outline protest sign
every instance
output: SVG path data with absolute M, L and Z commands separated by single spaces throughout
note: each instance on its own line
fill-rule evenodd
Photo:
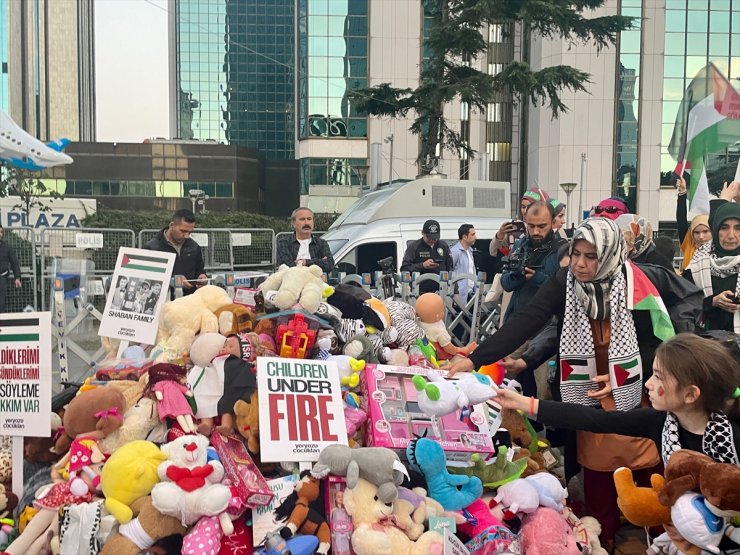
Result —
M 127 341 L 148 344 L 155 344 L 159 314 L 168 294 L 170 279 L 176 254 L 154 251 L 121 247 L 119 251 L 115 269 L 99 329 L 99 336 L 112 337 Z
M 335 443 L 347 445 L 348 441 L 337 365 L 330 361 L 259 357 L 257 361 L 257 379 L 259 395 L 261 458 L 262 462 L 278 462 L 283 461 L 306 462 L 317 461 L 322 448 Z

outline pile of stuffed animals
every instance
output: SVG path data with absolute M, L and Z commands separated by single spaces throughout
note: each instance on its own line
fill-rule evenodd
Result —
M 476 345 L 455 346 L 444 324 L 444 301 L 436 294 L 423 294 L 414 306 L 392 299 L 381 301 L 355 285 L 326 286 L 317 267 L 281 268 L 260 285 L 253 309 L 232 302 L 225 290 L 212 285 L 165 304 L 160 315 L 158 340 L 154 346 L 132 345 L 117 359 L 118 344 L 103 340 L 110 356 L 78 390 L 68 389 L 54 398 L 53 438 L 26 439 L 24 496 L 0 495 L 5 511 L 0 517 L 0 552 L 12 555 L 154 553 L 200 555 L 252 553 L 254 516 L 270 504 L 276 526 L 254 550 L 266 554 L 380 555 L 445 553 L 445 534 L 455 535 L 472 554 L 601 554 L 598 522 L 588 517 L 580 519 L 566 506 L 567 489 L 553 467 L 559 462 L 522 414 L 490 404 L 497 387 L 516 386 L 503 381 L 503 372 L 479 373 L 457 380 L 446 380 L 443 370 L 448 361 L 469 355 Z M 311 468 L 261 462 L 256 359 L 262 356 L 332 360 L 340 372 L 349 444 L 326 447 Z M 424 368 L 424 376 L 413 376 L 421 409 L 432 418 L 477 404 L 489 407 L 496 454 L 488 460 L 476 454 L 466 463 L 449 461 L 441 443 L 425 436 L 414 439 L 402 453 L 382 447 L 363 447 L 368 417 L 359 382 L 377 364 Z M 721 533 L 727 533 L 729 511 L 738 511 L 740 486 L 730 494 L 716 482 L 717 470 L 698 460 L 677 469 L 669 465 L 665 489 L 640 491 L 636 502 L 620 491 L 625 513 L 633 517 L 635 507 L 649 511 L 639 522 L 673 523 L 671 540 L 690 542 L 712 552 L 719 532 L 697 532 L 695 496 L 701 494 L 705 509 L 722 521 Z M 294 492 L 275 500 L 264 479 L 295 475 Z M 344 487 L 341 511 L 327 509 L 327 484 L 340 479 Z M 245 495 L 244 481 L 266 494 L 262 498 Z M 0 444 L 0 461 L 10 448 Z

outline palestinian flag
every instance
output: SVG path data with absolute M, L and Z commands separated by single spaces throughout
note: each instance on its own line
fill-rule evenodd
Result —
M 10 314 L 6 314 L 6 318 L 0 319 L 0 343 L 11 342 L 39 342 L 39 318 L 12 318 Z
M 596 374 L 595 360 L 592 358 L 587 359 L 569 358 L 560 358 L 561 374 L 561 381 L 588 381 L 593 379 Z
M 686 169 L 690 169 L 691 176 L 688 191 L 691 212 L 695 214 L 709 213 L 709 193 L 705 166 L 707 154 L 720 153 L 740 140 L 740 95 L 726 78 L 713 64 L 709 63 L 706 67 L 699 71 L 686 90 L 678 113 L 668 151 L 677 162 L 676 174 L 682 175 Z
M 123 257 L 121 267 L 128 270 L 136 270 L 163 274 L 167 272 L 168 259 L 164 257 L 159 257 L 155 254 L 143 256 L 142 255 L 126 254 Z
M 669 314 L 663 301 L 654 285 L 638 267 L 628 260 L 626 265 L 627 287 L 627 310 L 644 310 L 649 311 L 653 328 L 654 335 L 664 341 L 674 336 L 675 332 Z
M 640 357 L 638 355 L 629 359 L 620 361 L 614 361 L 611 369 L 612 373 L 611 379 L 612 383 L 616 383 L 617 387 L 621 387 L 632 384 L 642 379 L 642 370 Z

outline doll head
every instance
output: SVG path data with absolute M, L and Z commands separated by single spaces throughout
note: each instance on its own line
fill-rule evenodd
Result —
M 183 382 L 186 375 L 186 371 L 185 367 L 179 365 L 166 363 L 160 363 L 154 365 L 148 370 L 149 380 L 146 390 L 146 394 L 150 394 L 153 386 L 158 383 L 164 381 L 173 381 L 181 383 Z
M 443 319 L 445 311 L 444 306 L 444 302 L 440 296 L 435 293 L 423 293 L 417 300 L 415 306 L 416 312 L 421 322 L 432 324 Z

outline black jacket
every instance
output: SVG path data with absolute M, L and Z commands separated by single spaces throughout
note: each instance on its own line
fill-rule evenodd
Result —
M 184 276 L 187 280 L 194 280 L 200 275 L 205 273 L 204 262 L 201 248 L 192 238 L 187 238 L 182 245 L 178 254 L 174 247 L 168 243 L 164 235 L 164 229 L 158 232 L 155 237 L 144 245 L 144 249 L 171 253 L 176 255 L 172 276 L 180 275 Z M 195 291 L 195 287 L 188 289 L 183 289 L 183 294 L 189 294 Z
M 445 241 L 437 240 L 433 247 L 426 244 L 422 238 L 409 243 L 404 255 L 400 270 L 401 272 L 437 273 L 443 271 L 453 272 L 454 264 L 449 246 Z M 428 270 L 423 267 L 423 262 L 428 259 L 434 260 L 439 263 L 439 267 L 433 270 Z
M 561 268 L 552 279 L 543 285 L 532 300 L 519 311 L 512 315 L 496 333 L 484 341 L 469 357 L 476 368 L 499 360 L 512 352 L 526 341 L 535 336 L 555 316 L 557 320 L 557 334 L 548 334 L 550 341 L 549 349 L 543 349 L 542 355 L 553 356 L 557 351 L 565 307 L 565 296 L 567 268 Z M 702 292 L 675 274 L 661 267 L 652 265 L 641 265 L 640 268 L 655 286 L 664 301 L 676 332 L 694 332 L 701 313 Z M 652 373 L 652 366 L 655 350 L 661 341 L 653 335 L 651 318 L 647 311 L 634 311 L 633 315 L 642 362 L 644 380 L 648 379 Z
M 309 254 L 310 256 L 309 265 L 318 265 L 326 273 L 331 272 L 334 268 L 335 262 L 329 246 L 327 242 L 316 235 L 312 235 L 309 245 Z M 295 232 L 289 236 L 282 236 L 277 244 L 276 261 L 278 267 L 283 264 L 291 267 L 296 265 L 296 259 L 300 248 L 300 244 L 296 237 Z
M 12 270 L 15 279 L 20 279 L 21 275 L 20 266 L 16 255 L 13 249 L 6 241 L 2 240 L 0 243 L 0 275 Z

